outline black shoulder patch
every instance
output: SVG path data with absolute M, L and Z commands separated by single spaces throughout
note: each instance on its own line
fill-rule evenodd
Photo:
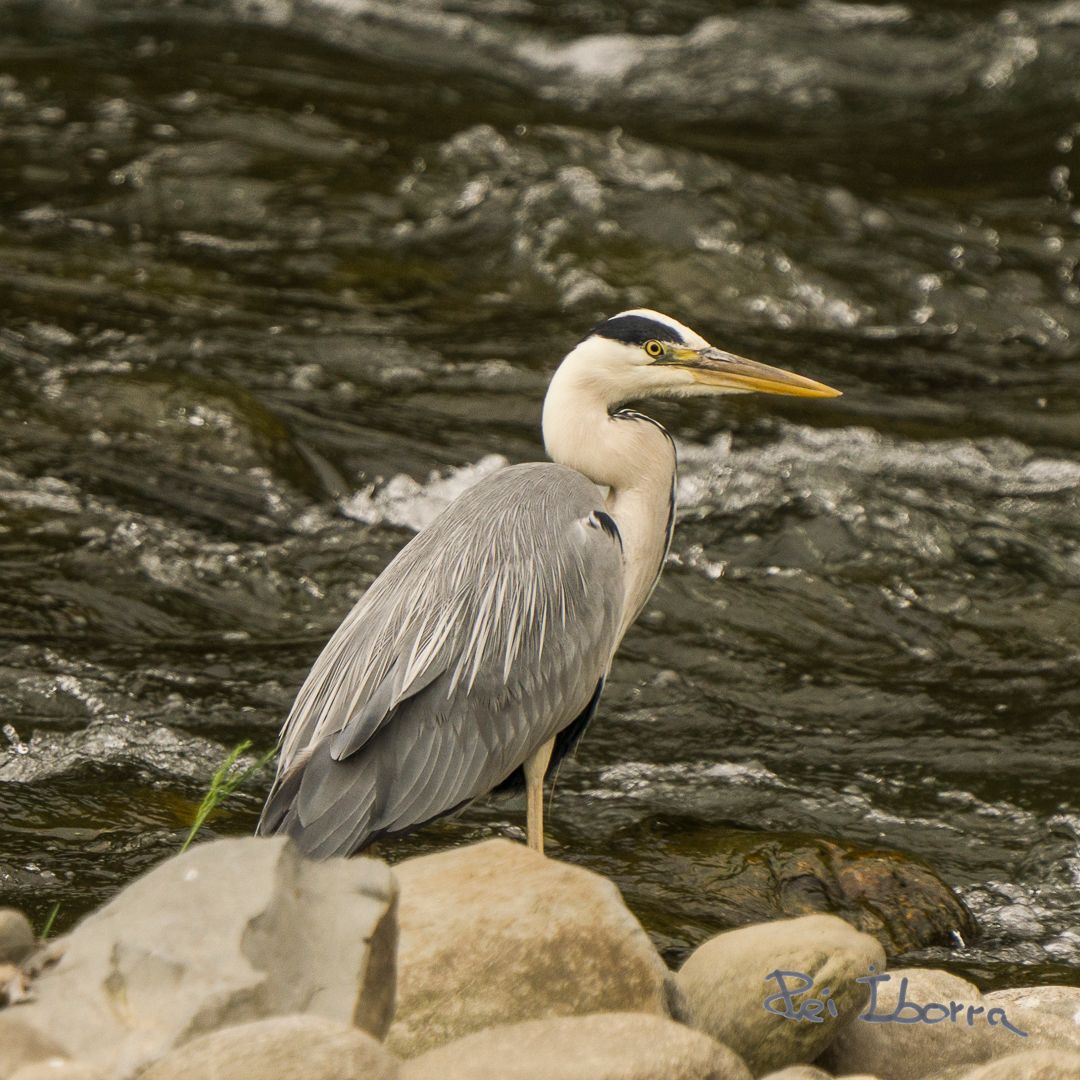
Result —
M 589 516 L 588 523 L 591 527 L 600 529 L 612 538 L 618 542 L 621 550 L 623 546 L 620 532 L 614 520 L 610 515 L 603 511 L 593 511 Z
M 623 315 L 611 318 L 596 325 L 587 336 L 599 336 L 631 345 L 642 345 L 651 340 L 665 341 L 676 344 L 684 344 L 683 339 L 680 334 L 667 324 L 645 316 L 633 315 Z

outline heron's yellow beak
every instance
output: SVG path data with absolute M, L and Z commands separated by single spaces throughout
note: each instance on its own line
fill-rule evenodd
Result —
M 841 391 L 797 374 L 738 356 L 710 346 L 700 349 L 673 345 L 657 363 L 680 368 L 689 372 L 698 383 L 731 391 L 756 392 L 805 397 L 828 398 L 841 396 Z

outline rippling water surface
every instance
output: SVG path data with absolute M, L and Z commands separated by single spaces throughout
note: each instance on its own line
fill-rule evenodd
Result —
M 618 658 L 600 716 L 560 778 L 548 829 L 561 854 L 614 875 L 672 959 L 719 928 L 707 905 L 709 834 L 731 828 L 809 833 L 914 852 L 939 870 L 978 915 L 983 937 L 952 953 L 929 953 L 989 982 L 1080 981 L 1080 210 L 1074 195 L 1080 158 L 1080 4 L 922 3 L 444 0 L 402 6 L 357 0 L 0 1 L 0 899 L 42 916 L 59 899 L 62 926 L 178 846 L 213 766 L 242 737 L 268 748 L 306 670 L 337 621 L 401 544 L 469 483 L 504 462 L 540 458 L 539 405 L 552 366 L 596 318 L 636 304 L 670 310 L 725 347 L 805 372 L 846 390 L 836 403 L 757 399 L 647 406 L 679 439 L 681 512 L 666 576 Z M 402 852 L 520 829 L 521 812 L 496 803 L 422 833 Z M 218 834 L 252 829 L 265 778 L 212 821 Z M 685 821 L 701 859 L 680 859 L 660 822 Z

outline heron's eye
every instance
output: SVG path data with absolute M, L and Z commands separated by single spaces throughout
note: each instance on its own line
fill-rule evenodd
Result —
M 664 349 L 661 343 L 655 340 L 650 340 L 643 345 L 647 355 L 655 359 L 663 355 Z

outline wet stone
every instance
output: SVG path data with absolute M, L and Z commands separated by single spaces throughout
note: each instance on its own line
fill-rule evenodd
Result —
M 912 855 L 795 833 L 774 833 L 716 828 L 703 822 L 660 814 L 639 827 L 668 863 L 668 877 L 684 882 L 692 903 L 704 919 L 736 926 L 819 912 L 833 914 L 877 939 L 891 957 L 930 946 L 956 946 L 958 937 L 968 942 L 975 937 L 975 923 L 967 907 L 935 871 Z

